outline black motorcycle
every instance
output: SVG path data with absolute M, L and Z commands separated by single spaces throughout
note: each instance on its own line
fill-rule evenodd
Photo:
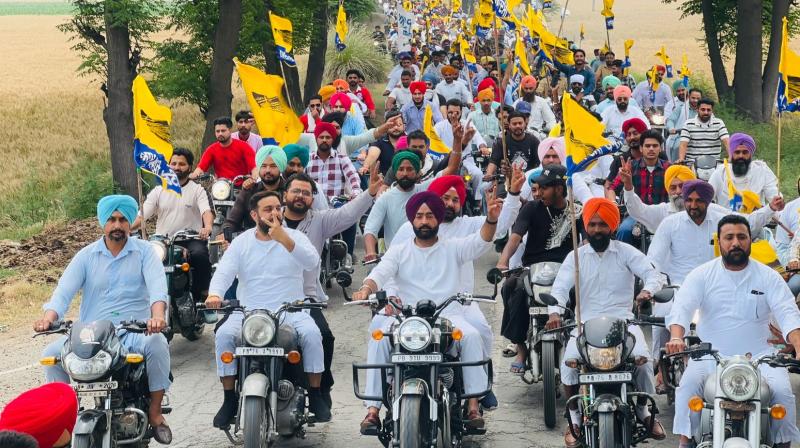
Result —
M 286 303 L 274 312 L 260 309 L 247 309 L 236 300 L 222 302 L 222 307 L 216 310 L 206 309 L 203 303 L 196 304 L 208 323 L 215 322 L 216 311 L 227 313 L 244 312 L 241 343 L 233 353 L 227 352 L 222 354 L 221 361 L 228 364 L 235 358 L 239 360 L 236 387 L 240 400 L 233 430 L 229 427 L 223 429 L 231 443 L 249 448 L 259 448 L 271 446 L 281 437 L 305 437 L 304 425 L 313 426 L 314 418 L 308 415 L 306 403 L 308 384 L 301 362 L 302 355 L 297 341 L 299 336 L 291 325 L 281 323 L 283 315 L 314 308 L 325 309 L 327 304 L 302 301 Z
M 347 291 L 344 289 L 348 287 L 352 284 L 352 275 L 354 271 L 352 263 L 348 264 L 347 259 L 349 251 L 349 247 L 342 237 L 341 233 L 328 239 L 323 248 L 320 275 L 320 281 L 326 288 L 330 288 L 334 279 L 343 290 L 344 296 L 347 297 Z M 351 200 L 348 196 L 338 196 L 331 199 L 330 204 L 332 208 L 340 208 Z
M 183 230 L 170 237 L 159 235 L 152 235 L 149 240 L 156 253 L 160 258 L 164 266 L 164 271 L 167 278 L 168 291 L 170 299 L 170 305 L 167 315 L 167 323 L 174 330 L 179 331 L 187 340 L 196 341 L 202 334 L 205 326 L 202 316 L 198 315 L 195 305 L 195 299 L 191 294 L 193 282 L 189 253 L 187 249 L 176 243 L 184 241 L 200 240 L 198 233 L 191 230 Z M 169 332 L 166 337 L 171 340 L 173 333 Z
M 150 440 L 148 411 L 150 404 L 150 393 L 143 354 L 129 352 L 121 343 L 117 333 L 121 331 L 144 333 L 148 327 L 145 321 L 122 321 L 118 326 L 107 320 L 74 323 L 60 320 L 52 323 L 49 330 L 33 335 L 67 334 L 67 338 L 59 356 L 41 359 L 40 364 L 50 366 L 60 363 L 71 379 L 78 398 L 93 398 L 94 408 L 81 408 L 73 432 L 71 447 L 76 448 L 112 448 L 120 446 L 146 447 Z M 162 414 L 170 414 L 171 408 L 162 402 Z
M 379 291 L 367 300 L 348 303 L 344 305 L 369 304 L 374 312 L 390 305 L 401 312 L 396 316 L 397 322 L 388 334 L 378 330 L 371 336 L 377 340 L 388 337 L 392 346 L 391 362 L 382 364 L 353 363 L 353 384 L 355 396 L 363 400 L 383 402 L 386 412 L 381 427 L 375 434 L 383 445 L 405 448 L 436 447 L 439 440 L 443 447 L 460 446 L 464 435 L 485 435 L 486 429 L 468 427 L 464 418 L 467 399 L 481 397 L 490 392 L 493 379 L 491 358 L 476 362 L 462 362 L 447 353 L 452 343 L 461 339 L 461 333 L 448 319 L 440 317 L 441 312 L 450 304 L 456 302 L 466 306 L 473 302 L 495 303 L 490 297 L 461 294 L 448 298 L 438 305 L 430 300 L 419 301 L 415 306 L 399 304 L 387 297 L 385 291 Z M 461 367 L 486 366 L 488 370 L 488 382 L 486 390 L 473 394 L 464 394 Z M 359 370 L 379 369 L 383 386 L 382 396 L 368 396 L 362 393 L 359 383 Z
M 594 448 L 630 447 L 651 438 L 655 417 L 659 412 L 653 397 L 648 393 L 637 391 L 633 379 L 634 371 L 637 366 L 650 361 L 646 359 L 636 359 L 631 355 L 637 339 L 628 330 L 628 325 L 664 325 L 664 318 L 642 316 L 639 320 L 628 320 L 605 316 L 587 320 L 575 341 L 581 359 L 569 359 L 564 362 L 571 367 L 580 369 L 579 382 L 582 391 L 567 400 L 567 406 L 576 401 L 582 417 L 580 422 L 572 422 L 568 411 L 566 415 L 574 439 L 583 441 L 584 446 Z M 635 409 L 638 400 L 644 399 L 652 417 L 647 425 L 636 416 Z M 550 294 L 541 294 L 540 299 L 549 306 L 559 306 L 557 300 Z M 576 425 L 581 433 L 574 433 Z M 660 301 L 655 294 L 653 300 Z M 576 323 L 565 327 L 575 327 Z

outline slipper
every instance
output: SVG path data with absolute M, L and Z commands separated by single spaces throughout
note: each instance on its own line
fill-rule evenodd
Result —
M 515 357 L 517 354 L 517 345 L 512 343 L 510 344 L 509 344 L 503 349 L 502 353 L 503 357 Z
M 523 375 L 526 371 L 526 367 L 525 362 L 524 362 L 515 361 L 511 363 L 510 372 L 513 374 L 519 375 Z

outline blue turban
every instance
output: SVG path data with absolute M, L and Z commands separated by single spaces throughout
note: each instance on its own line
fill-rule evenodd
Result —
M 528 184 L 532 186 L 535 182 L 535 181 L 541 174 L 543 170 L 542 167 L 535 168 L 537 169 L 532 170 L 527 179 L 528 183 Z
M 256 168 L 260 168 L 266 158 L 270 156 L 281 172 L 285 171 L 288 161 L 284 150 L 277 146 L 273 145 L 267 145 L 261 147 L 256 154 L 255 159 L 255 164 Z
M 119 211 L 132 225 L 138 213 L 138 204 L 131 196 L 125 195 L 109 195 L 100 199 L 97 205 L 97 215 L 100 226 L 104 227 L 107 222 L 115 211 Z
M 291 160 L 296 157 L 299 158 L 300 162 L 303 167 L 305 167 L 309 164 L 310 151 L 308 147 L 295 144 L 288 144 L 283 148 L 285 155 L 286 153 L 287 162 Z

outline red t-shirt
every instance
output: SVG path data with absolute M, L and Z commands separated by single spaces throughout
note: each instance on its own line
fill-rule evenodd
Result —
M 255 166 L 255 153 L 251 146 L 245 142 L 232 138 L 229 146 L 224 147 L 218 142 L 209 145 L 204 152 L 197 166 L 206 173 L 212 165 L 217 178 L 222 178 L 233 179 L 237 176 L 242 175 L 249 175 Z

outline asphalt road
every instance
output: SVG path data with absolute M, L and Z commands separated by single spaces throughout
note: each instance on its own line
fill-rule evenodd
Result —
M 171 344 L 172 366 L 175 381 L 169 393 L 174 411 L 167 417 L 174 434 L 173 447 L 225 447 L 232 446 L 224 434 L 210 425 L 222 399 L 222 390 L 214 371 L 213 334 L 209 326 L 200 341 L 190 342 L 177 335 Z M 331 300 L 326 314 L 336 337 L 335 366 L 336 385 L 333 391 L 333 421 L 308 428 L 306 440 L 289 440 L 278 445 L 297 447 L 380 447 L 377 438 L 360 436 L 358 426 L 365 413 L 362 403 L 352 394 L 351 363 L 365 360 L 370 314 L 366 308 L 342 307 L 343 299 L 339 288 L 330 289 Z M 486 415 L 488 433 L 484 436 L 469 438 L 464 445 L 468 447 L 562 447 L 565 424 L 560 420 L 556 428 L 549 430 L 544 425 L 541 406 L 542 388 L 541 384 L 526 385 L 516 376 L 508 373 L 510 359 L 500 356 L 506 341 L 499 337 L 502 303 L 481 305 L 494 328 L 496 336 L 493 359 L 495 363 L 495 392 L 501 404 L 498 409 Z M 31 340 L 29 327 L 20 327 L 3 334 L 4 341 L 0 350 L 0 403 L 5 403 L 19 393 L 42 382 L 42 371 L 36 363 L 46 338 Z M 478 293 L 491 294 L 492 290 L 485 282 L 484 274 L 494 263 L 497 254 L 488 254 L 476 263 Z M 663 397 L 657 397 L 661 420 L 669 433 L 673 413 Z M 677 447 L 677 437 L 670 435 L 664 442 L 649 441 L 651 447 Z M 359 266 L 353 284 L 359 284 L 366 271 Z M 559 416 L 563 410 L 563 398 L 559 403 Z M 796 377 L 795 390 L 800 390 Z

